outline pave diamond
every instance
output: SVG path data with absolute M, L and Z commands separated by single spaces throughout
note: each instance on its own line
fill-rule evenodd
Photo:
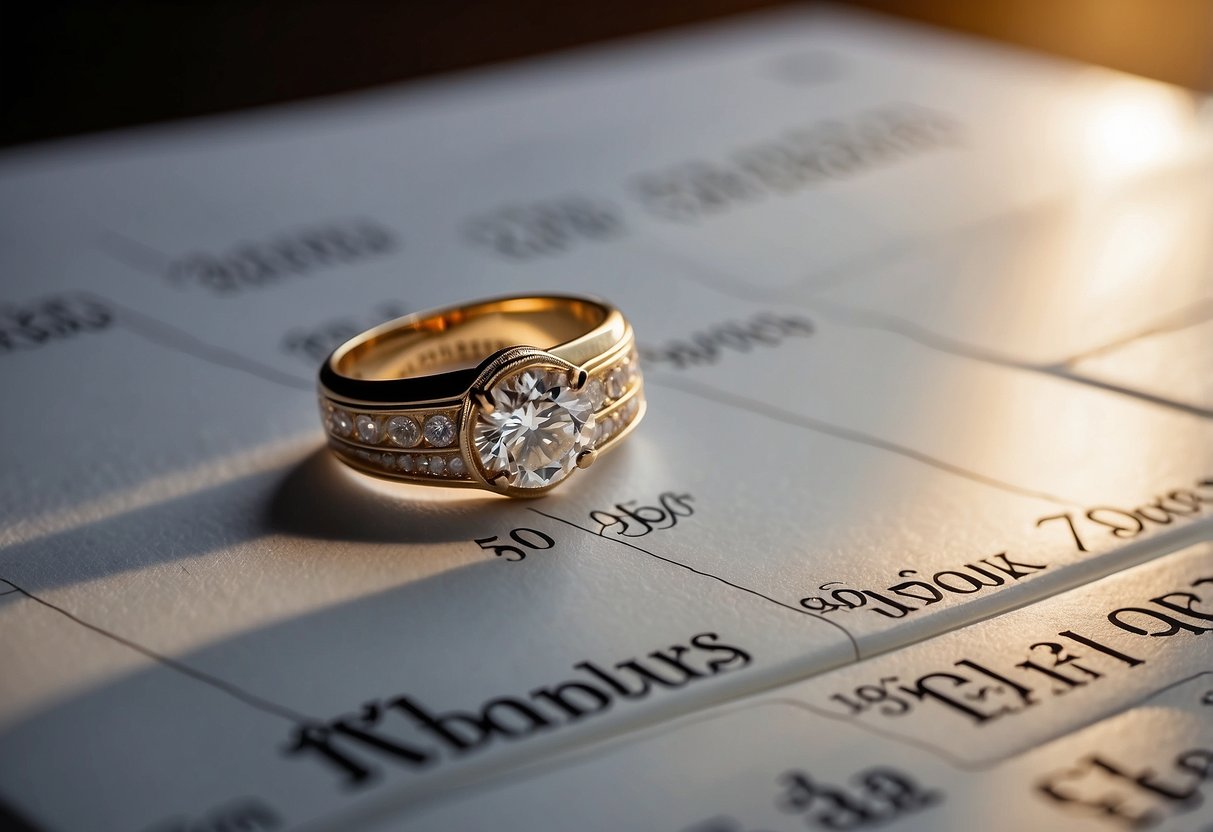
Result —
M 591 446 L 594 433 L 594 406 L 587 392 L 571 390 L 565 371 L 532 368 L 522 370 L 504 378 L 487 392 L 494 409 L 490 413 L 479 410 L 474 429 L 474 445 L 489 478 L 504 474 L 509 484 L 519 488 L 539 488 L 555 483 L 567 476 L 575 466 L 578 453 Z
M 368 444 L 373 444 L 378 442 L 380 437 L 380 428 L 379 423 L 372 417 L 364 414 L 356 417 L 355 423 L 358 435 L 361 440 Z
M 622 395 L 626 388 L 626 381 L 624 371 L 622 367 L 616 367 L 607 374 L 606 385 L 606 393 L 612 399 L 617 399 Z
M 391 441 L 398 446 L 408 448 L 416 446 L 420 440 L 421 432 L 417 422 L 408 416 L 398 415 L 391 418 L 387 424 L 387 433 Z
M 606 398 L 606 394 L 604 384 L 602 380 L 596 377 L 590 379 L 586 388 L 586 392 L 593 408 L 596 410 L 601 407 Z
M 447 447 L 454 441 L 456 430 L 454 423 L 448 416 L 441 414 L 436 414 L 427 419 L 424 426 L 424 434 L 428 443 L 435 447 Z
M 349 413 L 343 410 L 335 409 L 330 413 L 330 425 L 333 432 L 339 436 L 349 436 L 353 430 L 354 426 L 353 420 Z

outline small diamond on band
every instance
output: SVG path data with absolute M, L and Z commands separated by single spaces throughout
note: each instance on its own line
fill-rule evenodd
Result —
M 436 414 L 428 418 L 425 423 L 424 430 L 425 440 L 434 447 L 447 447 L 454 441 L 456 433 L 454 422 L 447 416 L 443 414 Z
M 622 395 L 626 385 L 624 372 L 622 367 L 617 367 L 608 374 L 606 381 L 606 391 L 608 396 L 612 399 L 617 399 Z
M 374 444 L 378 442 L 380 437 L 380 427 L 378 421 L 370 416 L 364 414 L 356 417 L 355 423 L 359 439 L 368 444 Z
M 600 378 L 591 378 L 586 387 L 586 394 L 593 408 L 596 410 L 600 408 L 606 399 L 606 394 L 603 382 Z
M 391 417 L 387 424 L 387 434 L 391 441 L 399 447 L 409 448 L 414 447 L 419 443 L 421 436 L 421 431 L 416 421 L 409 416 L 400 415 Z
M 330 425 L 334 434 L 341 436 L 349 436 L 353 430 L 354 425 L 353 420 L 349 413 L 343 410 L 335 409 L 330 413 Z

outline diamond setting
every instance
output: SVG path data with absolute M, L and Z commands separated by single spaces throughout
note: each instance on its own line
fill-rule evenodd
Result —
M 611 447 L 636 424 L 644 410 L 643 380 L 635 351 L 594 364 L 588 376 L 559 360 L 535 356 L 510 362 L 511 366 L 488 377 L 494 384 L 472 390 L 461 414 L 451 404 L 440 410 L 401 403 L 395 413 L 344 408 L 343 403 L 321 396 L 320 409 L 333 451 L 347 463 L 381 476 L 413 482 L 477 486 L 486 482 L 507 493 L 541 492 L 563 480 L 575 467 L 588 467 L 600 452 Z M 572 389 L 578 378 L 586 379 L 581 389 Z
M 588 381 L 586 389 L 587 393 L 592 405 L 595 410 L 599 409 L 606 400 L 606 393 L 604 383 L 600 378 L 594 377 Z
M 408 416 L 402 415 L 392 416 L 387 425 L 387 434 L 392 443 L 400 447 L 407 448 L 415 447 L 421 440 L 421 430 L 416 421 Z
M 479 409 L 474 423 L 472 443 L 489 480 L 504 476 L 510 486 L 523 489 L 544 488 L 562 480 L 576 467 L 576 458 L 581 451 L 592 447 L 595 427 L 595 406 L 587 390 L 572 390 L 567 371 L 529 366 L 506 376 L 486 392 L 493 410 Z
M 434 447 L 447 447 L 453 442 L 456 436 L 456 427 L 451 418 L 443 414 L 436 414 L 426 419 L 424 427 L 424 435 L 427 442 Z
M 622 367 L 616 367 L 607 374 L 605 386 L 607 396 L 612 399 L 617 399 L 621 397 L 627 386 L 625 371 Z
M 373 417 L 364 414 L 356 416 L 355 423 L 358 436 L 361 441 L 368 444 L 374 444 L 378 442 L 380 438 L 380 425 Z
M 340 409 L 333 409 L 330 414 L 329 421 L 330 427 L 333 433 L 339 436 L 349 436 L 352 432 L 354 428 L 354 423 L 353 419 L 349 413 Z

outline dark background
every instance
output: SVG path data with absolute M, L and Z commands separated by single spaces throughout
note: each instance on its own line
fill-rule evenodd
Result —
M 100 0 L 93 2 L 6 2 L 0 16 L 0 146 L 323 95 L 548 52 L 781 4 L 770 0 L 615 0 L 609 3 L 575 2 L 433 0 L 424 3 L 302 0 L 295 2 L 167 2 Z M 921 19 L 1206 90 L 1213 87 L 1213 0 L 858 0 L 852 4 Z

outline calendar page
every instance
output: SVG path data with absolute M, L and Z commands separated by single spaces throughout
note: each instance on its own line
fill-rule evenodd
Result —
M 0 803 L 34 828 L 107 830 L 660 829 L 712 832 L 809 829 L 1021 829 L 1207 828 L 1213 817 L 1213 113 L 1207 101 L 1179 88 L 852 11 L 814 7 L 777 11 L 431 81 L 241 114 L 11 150 L 0 157 L 0 431 Z M 618 305 L 635 325 L 649 411 L 620 448 L 538 500 L 372 481 L 331 458 L 316 411 L 316 369 L 343 340 L 395 316 L 495 295 L 588 292 Z

